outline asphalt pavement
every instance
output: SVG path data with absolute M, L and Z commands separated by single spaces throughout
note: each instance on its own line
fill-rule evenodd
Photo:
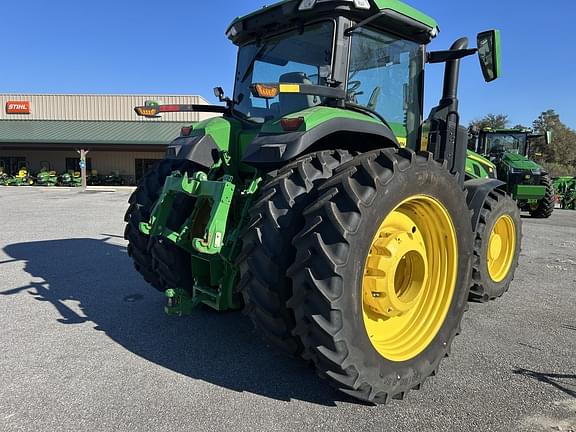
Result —
M 172 318 L 163 314 L 164 297 L 147 285 L 134 270 L 123 239 L 123 218 L 129 191 L 91 191 L 83 193 L 70 189 L 12 188 L 0 187 L 0 431 L 301 431 L 576 431 L 576 212 L 556 211 L 550 220 L 524 219 L 524 247 L 516 278 L 506 297 L 489 304 L 472 304 L 464 319 L 463 330 L 437 376 L 429 380 L 421 391 L 411 392 L 406 400 L 379 407 L 360 404 L 331 389 L 314 371 L 297 361 L 274 353 L 254 335 L 249 320 L 240 313 L 217 313 L 201 308 L 188 318 Z

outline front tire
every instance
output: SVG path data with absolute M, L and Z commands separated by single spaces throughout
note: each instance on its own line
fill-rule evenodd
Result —
M 494 190 L 488 197 L 481 211 L 479 223 L 475 236 L 473 274 L 473 284 L 470 294 L 470 300 L 478 302 L 485 302 L 499 298 L 507 292 L 512 281 L 517 267 L 521 249 L 522 233 L 522 223 L 519 209 L 515 201 L 509 196 L 498 190 Z
M 294 240 L 297 251 L 296 260 L 289 273 L 293 281 L 294 295 L 289 304 L 294 310 L 297 324 L 295 331 L 305 346 L 304 357 L 313 361 L 320 375 L 341 391 L 359 399 L 374 403 L 385 403 L 391 399 L 402 399 L 410 389 L 418 389 L 429 376 L 435 374 L 441 361 L 449 352 L 452 341 L 459 331 L 469 292 L 473 240 L 469 213 L 464 193 L 456 178 L 428 154 L 417 155 L 408 150 L 387 149 L 367 153 L 342 166 L 319 190 L 320 198 L 305 211 L 306 226 Z
M 129 207 L 125 215 L 126 224 L 124 237 L 128 242 L 128 254 L 133 260 L 135 269 L 141 274 L 146 281 L 159 291 L 164 291 L 169 288 L 188 288 L 188 286 L 178 286 L 174 283 L 184 278 L 184 284 L 189 286 L 191 278 L 190 260 L 185 260 L 184 251 L 169 243 L 156 238 L 151 238 L 140 231 L 140 223 L 149 221 L 154 206 L 160 196 L 166 178 L 175 170 L 192 172 L 195 167 L 191 162 L 184 160 L 165 159 L 149 171 L 145 175 L 129 199 Z M 181 207 L 183 198 L 177 198 L 175 207 Z M 182 212 L 176 212 L 178 218 L 182 220 Z M 189 207 L 190 203 L 185 206 Z
M 545 195 L 538 203 L 537 207 L 529 212 L 532 218 L 539 218 L 543 219 L 551 217 L 553 213 L 555 206 L 555 193 L 552 181 L 549 175 L 544 175 L 541 179 L 541 185 L 545 186 L 546 190 Z

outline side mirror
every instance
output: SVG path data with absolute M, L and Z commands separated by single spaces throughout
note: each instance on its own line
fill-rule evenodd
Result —
M 215 87 L 214 90 L 214 96 L 218 98 L 220 102 L 223 102 L 225 97 L 225 93 L 222 87 Z
M 501 73 L 501 45 L 500 30 L 490 30 L 478 34 L 477 39 L 478 53 L 481 66 L 485 81 L 490 82 L 500 77 Z

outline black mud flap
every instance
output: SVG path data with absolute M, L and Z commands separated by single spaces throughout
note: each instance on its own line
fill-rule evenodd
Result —
M 472 224 L 472 229 L 476 232 L 480 217 L 480 212 L 490 192 L 505 185 L 505 182 L 495 179 L 473 179 L 465 182 L 464 187 L 467 192 L 467 203 L 469 208 L 473 211 Z

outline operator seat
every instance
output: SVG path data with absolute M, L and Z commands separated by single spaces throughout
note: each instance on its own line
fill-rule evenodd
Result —
M 282 116 L 305 109 L 309 107 L 318 106 L 321 102 L 320 97 L 316 96 L 300 94 L 280 93 L 279 96 L 279 104 L 280 116 Z M 292 72 L 281 75 L 278 82 L 285 84 L 298 84 L 313 85 L 313 82 L 302 72 Z

